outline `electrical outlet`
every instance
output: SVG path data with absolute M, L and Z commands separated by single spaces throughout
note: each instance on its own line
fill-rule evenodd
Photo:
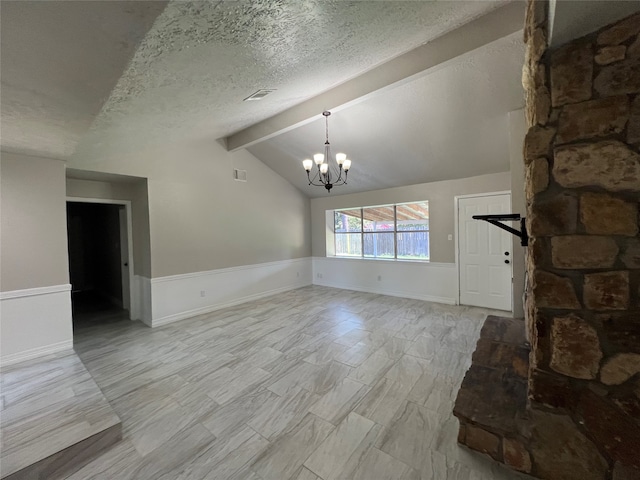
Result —
M 452 234 L 448 234 L 448 239 L 449 241 L 453 240 L 453 238 Z
M 320 278 L 324 278 L 323 277 L 322 273 L 317 273 L 317 278 L 322 279 Z
M 206 295 L 206 294 L 205 290 L 201 290 L 200 293 L 200 297 L 205 297 Z
M 382 278 L 381 275 L 378 275 L 377 280 L 380 281 L 381 281 Z

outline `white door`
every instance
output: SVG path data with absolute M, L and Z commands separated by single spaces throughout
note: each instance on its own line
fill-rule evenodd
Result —
M 472 215 L 505 214 L 510 213 L 510 193 L 493 195 L 462 198 L 458 198 L 458 235 L 459 257 L 460 304 L 512 311 L 512 243 L 511 234 L 483 220 L 473 220 Z M 514 226 L 510 221 L 505 225 Z M 519 229 L 519 225 L 513 228 Z

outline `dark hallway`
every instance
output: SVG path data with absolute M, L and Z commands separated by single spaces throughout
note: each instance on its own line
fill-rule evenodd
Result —
M 128 312 L 123 301 L 123 265 L 126 265 L 126 256 L 123 251 L 121 228 L 121 217 L 123 206 L 107 204 L 67 202 L 67 221 L 70 277 L 72 289 L 73 324 L 75 329 L 98 322 L 102 323 L 128 318 Z

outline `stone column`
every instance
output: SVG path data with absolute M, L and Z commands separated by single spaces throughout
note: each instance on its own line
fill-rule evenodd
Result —
M 529 394 L 532 421 L 531 446 L 534 473 L 543 478 L 614 479 L 640 478 L 640 275 L 639 201 L 640 191 L 640 13 L 553 50 L 547 48 L 546 1 L 529 0 L 525 30 L 527 50 L 523 81 L 526 92 L 526 111 L 529 127 L 524 146 L 526 176 L 527 224 L 530 236 L 527 265 L 529 284 L 525 318 L 531 343 Z

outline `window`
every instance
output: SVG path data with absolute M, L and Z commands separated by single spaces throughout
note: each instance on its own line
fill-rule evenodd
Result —
M 356 256 L 360 257 L 362 254 L 362 209 L 353 209 L 349 210 L 335 211 L 334 215 L 335 223 L 336 255 L 345 256 Z
M 429 260 L 429 216 L 428 201 L 419 203 L 399 205 L 396 207 L 397 227 L 397 258 L 403 259 L 424 260 Z
M 351 257 L 429 261 L 429 218 L 428 201 L 423 202 L 381 206 L 374 206 L 352 209 L 334 210 L 334 225 L 335 255 Z

